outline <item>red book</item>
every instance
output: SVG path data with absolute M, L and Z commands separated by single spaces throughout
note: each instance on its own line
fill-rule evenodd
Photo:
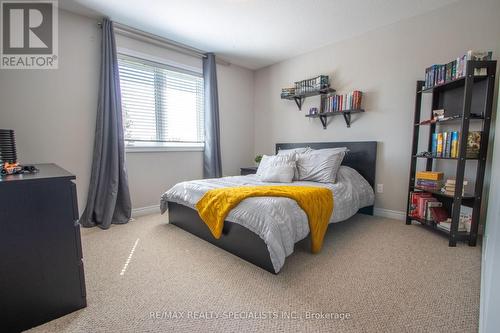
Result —
M 432 216 L 433 220 L 437 222 L 442 222 L 447 220 L 448 218 L 448 213 L 446 209 L 442 207 L 431 207 L 430 209 Z
M 418 199 L 422 197 L 429 197 L 433 196 L 429 193 L 423 192 L 411 192 L 410 197 L 410 204 L 409 215 L 412 217 L 419 217 L 418 212 Z
M 437 201 L 437 199 L 433 197 L 421 197 L 419 198 L 418 213 L 418 217 L 422 219 L 424 219 L 426 218 L 426 214 L 427 206 L 428 202 L 433 202 Z

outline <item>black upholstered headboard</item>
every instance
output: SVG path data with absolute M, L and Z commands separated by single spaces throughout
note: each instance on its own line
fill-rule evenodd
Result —
M 356 170 L 369 182 L 372 187 L 374 187 L 375 181 L 377 146 L 377 141 L 367 141 L 363 142 L 322 142 L 300 143 L 276 143 L 276 153 L 282 149 L 290 149 L 302 147 L 309 147 L 313 149 L 319 149 L 332 148 L 347 147 L 349 151 L 344 158 L 342 164 L 350 167 Z
M 276 153 L 282 149 L 290 149 L 304 147 L 309 147 L 313 149 L 319 149 L 332 148 L 347 147 L 349 151 L 344 158 L 342 164 L 350 167 L 358 171 L 368 182 L 374 189 L 375 182 L 376 162 L 377 148 L 377 142 L 373 141 L 367 141 L 363 142 L 323 142 L 301 143 L 276 143 Z M 373 207 L 365 207 L 369 209 L 362 209 L 361 212 L 373 215 Z

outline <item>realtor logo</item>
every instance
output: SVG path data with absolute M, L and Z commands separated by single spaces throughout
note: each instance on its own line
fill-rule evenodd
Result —
M 0 68 L 5 69 L 58 69 L 58 21 L 57 0 L 26 1 L 14 0 L 9 1 L 0 1 L 0 16 L 1 20 L 0 29 L 1 29 L 0 36 L 1 40 L 0 51 Z

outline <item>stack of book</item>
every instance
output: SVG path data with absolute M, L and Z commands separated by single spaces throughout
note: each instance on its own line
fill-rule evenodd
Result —
M 446 220 L 448 217 L 448 213 L 445 208 L 442 207 L 442 202 L 439 201 L 429 193 L 423 192 L 410 192 L 410 199 L 409 216 L 415 218 L 432 222 L 438 222 Z
M 451 158 L 458 158 L 459 152 L 459 131 L 451 131 L 449 132 L 445 132 L 433 133 L 432 140 L 432 157 Z M 478 158 L 480 149 L 481 133 L 480 131 L 470 131 L 468 135 L 467 145 L 466 152 L 466 158 Z
M 423 189 L 437 191 L 441 189 L 443 185 L 442 181 L 443 177 L 443 172 L 427 171 L 421 171 L 416 173 L 416 186 Z
M 454 179 L 447 179 L 445 183 L 443 188 L 441 190 L 444 194 L 453 195 L 454 195 L 456 187 L 456 180 Z M 463 181 L 462 196 L 465 192 L 465 186 L 468 185 L 468 181 L 466 180 Z
M 331 95 L 327 97 L 323 112 L 336 112 L 350 110 L 354 110 L 361 109 L 362 93 L 361 91 L 354 91 L 348 94 L 338 95 Z
M 465 76 L 466 72 L 466 65 L 468 60 L 472 60 L 483 61 L 492 59 L 492 51 L 477 51 L 469 50 L 466 54 L 446 64 L 438 64 L 428 67 L 425 71 L 425 88 L 428 88 L 458 79 Z M 486 68 L 479 68 L 474 70 L 474 75 L 486 75 Z

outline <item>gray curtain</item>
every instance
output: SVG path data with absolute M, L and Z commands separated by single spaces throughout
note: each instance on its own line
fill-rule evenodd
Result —
M 220 144 L 220 136 L 219 113 L 216 67 L 215 55 L 212 53 L 207 53 L 203 59 L 204 94 L 205 104 L 205 137 L 204 160 L 204 165 L 203 172 L 204 178 L 215 178 L 222 177 L 221 153 Z
M 80 224 L 86 227 L 98 226 L 103 229 L 109 228 L 111 224 L 123 224 L 128 222 L 131 216 L 131 204 L 124 153 L 124 137 L 122 121 L 121 96 L 115 39 L 113 29 L 113 23 L 105 18 L 102 23 L 102 48 L 98 103 L 95 136 L 93 159 L 90 183 L 86 207 L 80 219 Z

